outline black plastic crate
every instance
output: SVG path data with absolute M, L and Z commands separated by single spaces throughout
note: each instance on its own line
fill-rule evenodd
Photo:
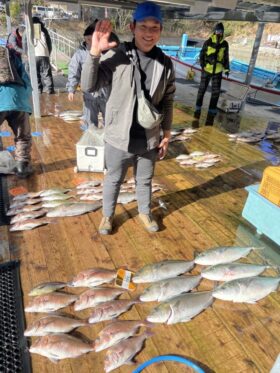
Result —
M 0 265 L 0 373 L 27 373 L 31 372 L 30 357 L 26 339 L 24 336 L 24 315 L 22 303 L 22 297 L 19 272 L 19 261 L 12 261 Z

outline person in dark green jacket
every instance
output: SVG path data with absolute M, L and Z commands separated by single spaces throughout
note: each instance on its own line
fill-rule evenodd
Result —
M 213 125 L 214 119 L 217 112 L 217 105 L 220 93 L 222 77 L 223 71 L 228 78 L 230 69 L 229 66 L 229 49 L 228 42 L 224 38 L 224 27 L 222 23 L 218 23 L 215 27 L 214 32 L 208 40 L 204 44 L 200 53 L 200 64 L 202 68 L 200 86 L 199 87 L 194 116 L 197 120 L 200 118 L 204 95 L 211 79 L 212 89 L 211 98 L 205 125 Z

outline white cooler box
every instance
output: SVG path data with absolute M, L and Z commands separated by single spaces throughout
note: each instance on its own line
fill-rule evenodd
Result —
M 239 112 L 241 108 L 242 100 L 227 94 L 222 94 L 219 99 L 218 105 L 217 105 L 219 109 L 225 112 L 239 113 L 237 112 Z
M 81 138 L 76 145 L 77 166 L 75 170 L 77 172 L 81 171 L 92 172 L 104 172 L 104 129 L 100 129 L 94 128 L 95 129 L 88 128 L 84 133 Z

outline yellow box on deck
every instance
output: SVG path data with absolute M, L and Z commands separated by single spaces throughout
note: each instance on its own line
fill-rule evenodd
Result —
M 260 185 L 259 192 L 262 196 L 266 198 L 271 202 L 279 206 L 280 206 L 280 166 L 270 166 L 265 169 L 264 172 L 261 184 Z

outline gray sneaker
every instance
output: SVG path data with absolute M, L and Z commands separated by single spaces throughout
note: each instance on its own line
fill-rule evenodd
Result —
M 99 226 L 99 233 L 103 235 L 108 235 L 112 233 L 113 225 L 113 217 L 103 217 Z
M 15 169 L 16 175 L 20 178 L 25 178 L 29 176 L 33 173 L 33 169 L 31 163 L 27 161 L 17 161 L 16 170 Z
M 151 213 L 149 214 L 141 214 L 140 212 L 139 217 L 139 218 L 145 227 L 147 231 L 151 232 L 155 232 L 159 231 L 159 227 L 157 223 Z

